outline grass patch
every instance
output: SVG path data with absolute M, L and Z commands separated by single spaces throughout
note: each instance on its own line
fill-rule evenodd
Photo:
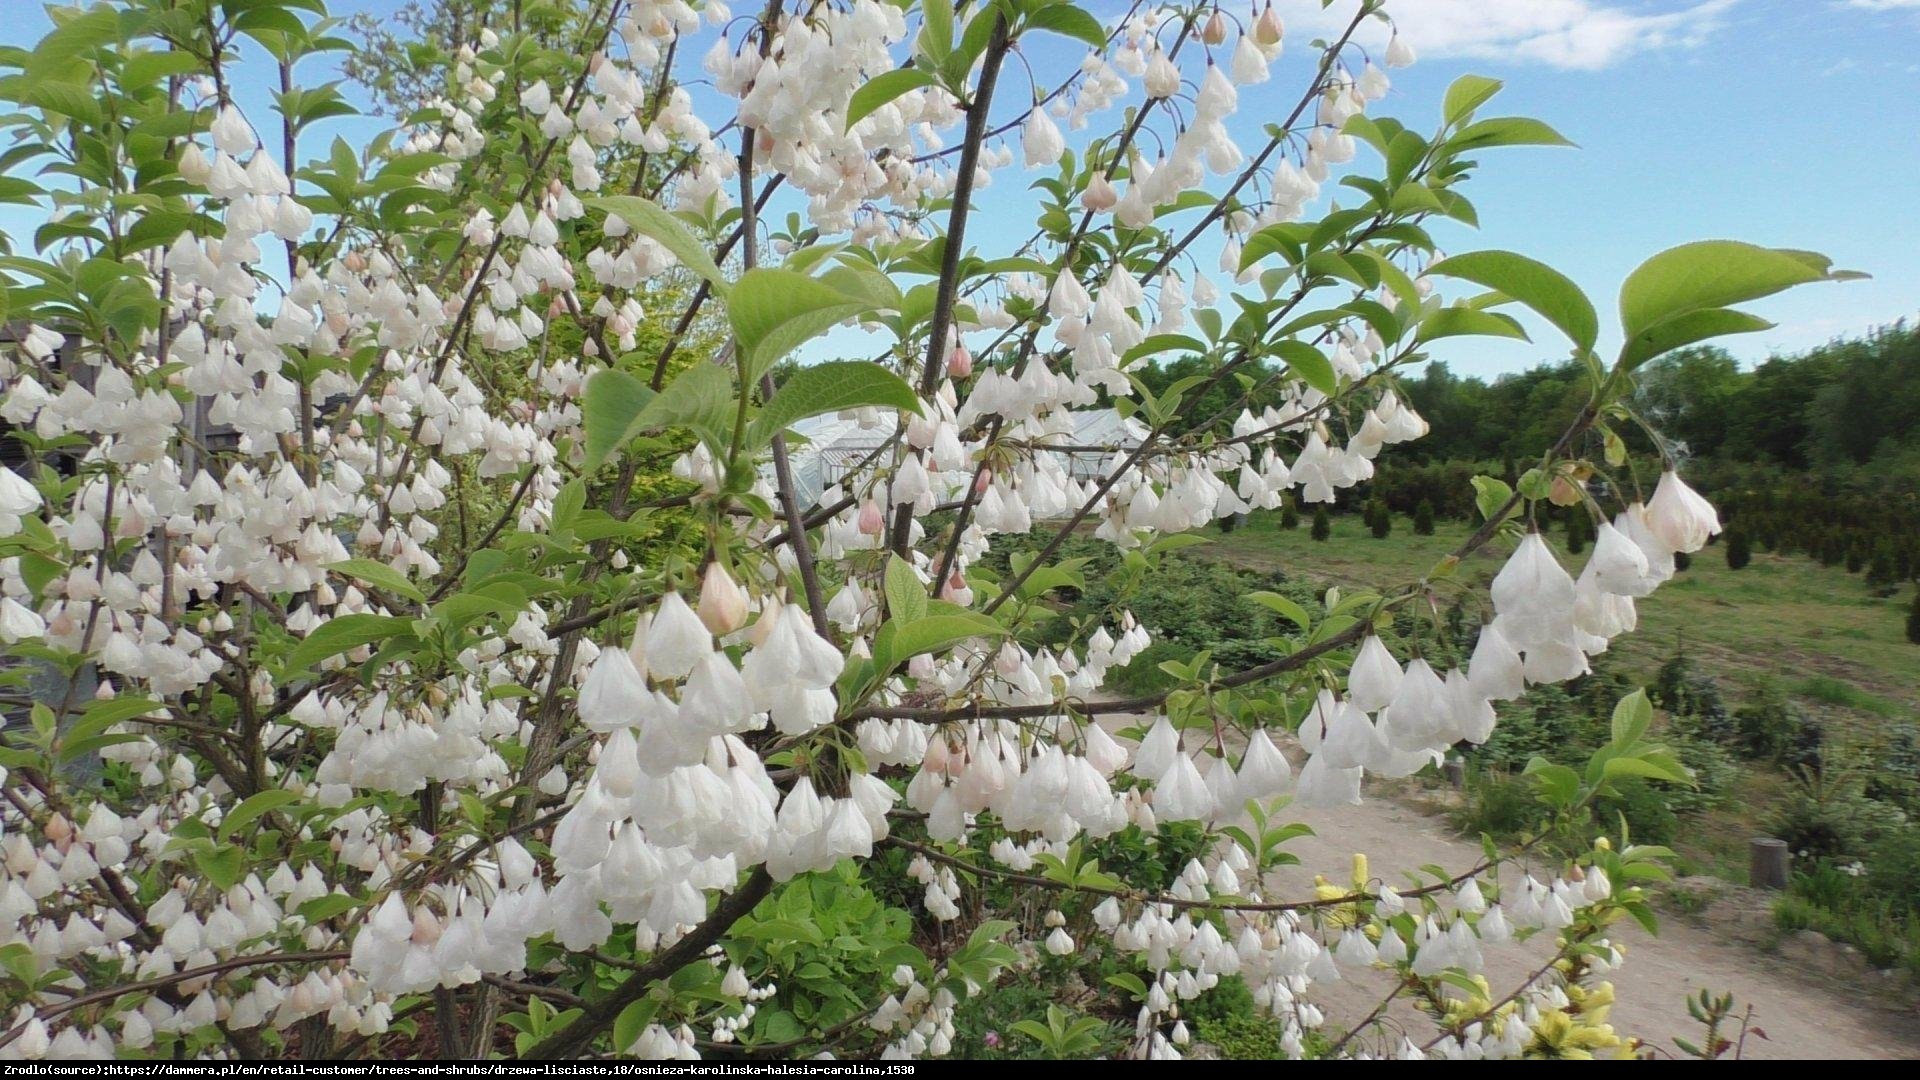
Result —
M 1905 640 L 1904 619 L 1912 594 L 1908 585 L 1889 597 L 1875 597 L 1859 577 L 1803 557 L 1756 552 L 1748 568 L 1730 570 L 1717 544 L 1695 555 L 1690 569 L 1638 604 L 1639 629 L 1613 642 L 1620 671 L 1649 682 L 1662 661 L 1682 650 L 1706 673 L 1726 680 L 1738 690 L 1771 680 L 1789 686 L 1817 683 L 1819 690 L 1794 692 L 1876 730 L 1887 721 L 1920 717 L 1920 648 Z M 1194 553 L 1260 571 L 1277 571 L 1318 584 L 1396 589 L 1421 580 L 1467 537 L 1471 527 L 1462 521 L 1440 521 L 1431 537 L 1414 535 L 1408 520 L 1398 520 L 1387 540 L 1373 539 L 1357 514 L 1334 515 L 1329 541 L 1313 542 L 1304 521 L 1298 529 L 1281 529 L 1278 513 L 1259 513 L 1232 533 L 1218 534 Z M 1497 540 L 1463 562 L 1452 579 L 1483 592 L 1508 555 L 1509 546 Z M 1587 556 L 1566 554 L 1562 529 L 1553 529 L 1548 537 L 1570 571 L 1577 572 Z
M 1901 709 L 1893 702 L 1862 690 L 1851 684 L 1829 676 L 1816 675 L 1794 684 L 1793 692 L 1802 697 L 1829 705 L 1868 712 L 1885 717 L 1900 715 Z

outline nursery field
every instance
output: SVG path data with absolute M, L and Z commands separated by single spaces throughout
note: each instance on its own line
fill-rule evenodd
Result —
M 1660 664 L 1679 649 L 1704 673 L 1723 679 L 1736 698 L 1770 683 L 1816 716 L 1877 726 L 1891 720 L 1920 721 L 1920 647 L 1905 641 L 1904 622 L 1913 587 L 1909 584 L 1887 597 L 1876 597 L 1858 575 L 1807 558 L 1755 551 L 1751 564 L 1738 571 L 1729 569 L 1718 544 L 1695 555 L 1689 568 L 1639 606 L 1639 630 L 1614 641 L 1625 674 L 1651 681 Z M 1281 529 L 1278 514 L 1259 514 L 1231 534 L 1212 534 L 1210 544 L 1193 550 L 1240 567 L 1323 583 L 1386 587 L 1418 581 L 1467 536 L 1468 524 L 1438 521 L 1432 536 L 1416 536 L 1407 517 L 1396 517 L 1389 540 L 1375 540 L 1358 515 L 1335 515 L 1328 542 L 1312 541 L 1305 520 L 1297 529 Z M 1489 545 L 1454 576 L 1482 592 L 1508 554 L 1502 545 Z M 1563 536 L 1557 529 L 1550 537 L 1569 569 L 1576 572 L 1586 555 L 1567 555 Z

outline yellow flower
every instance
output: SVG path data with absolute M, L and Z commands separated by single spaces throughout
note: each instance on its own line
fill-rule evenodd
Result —
M 1323 913 L 1323 917 L 1327 924 L 1333 927 L 1343 929 L 1353 926 L 1359 921 L 1359 910 L 1354 903 L 1331 905 Z M 1314 879 L 1315 897 L 1322 901 L 1336 900 L 1351 895 L 1353 890 L 1332 884 L 1322 875 L 1316 875 Z
M 1577 1013 L 1590 1024 L 1604 1024 L 1615 1001 L 1615 991 L 1612 983 L 1603 981 L 1590 988 L 1577 985 L 1569 986 L 1566 991 L 1570 1003 L 1569 1010 Z
M 1614 1057 L 1623 1045 L 1623 1041 L 1610 1025 L 1590 1022 L 1586 1017 L 1573 1015 L 1564 1010 L 1556 1009 L 1543 1012 L 1532 1030 L 1532 1035 L 1525 1052 L 1527 1057 L 1570 1060 L 1588 1060 L 1598 1056 Z

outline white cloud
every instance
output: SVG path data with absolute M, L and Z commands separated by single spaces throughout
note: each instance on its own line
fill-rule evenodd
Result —
M 1601 70 L 1637 52 L 1665 48 L 1698 46 L 1717 30 L 1737 0 L 1701 0 L 1684 6 L 1653 10 L 1644 5 L 1600 0 L 1405 0 L 1387 7 L 1401 31 L 1424 58 L 1462 57 L 1536 63 L 1563 69 Z M 1289 25 L 1319 34 L 1343 28 L 1355 9 L 1353 3 L 1341 2 L 1323 12 L 1317 0 L 1287 0 L 1283 4 Z M 1359 39 L 1370 47 L 1384 41 L 1387 31 L 1377 20 L 1370 20 Z M 1862 3 L 1920 4 L 1920 0 L 1855 0 Z

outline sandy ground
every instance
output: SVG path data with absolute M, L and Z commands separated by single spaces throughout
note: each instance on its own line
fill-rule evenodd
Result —
M 1748 1036 L 1743 1057 L 1762 1060 L 1823 1058 L 1920 1059 L 1920 1026 L 1911 1012 L 1900 1013 L 1859 1000 L 1862 996 L 1802 963 L 1762 951 L 1708 927 L 1693 926 L 1676 915 L 1662 915 L 1658 937 L 1650 937 L 1634 923 L 1622 934 L 1628 950 L 1623 966 L 1610 975 L 1619 998 L 1610 1018 L 1616 1029 L 1672 1054 L 1675 1036 L 1700 1043 L 1702 1027 L 1688 1016 L 1684 1001 L 1702 990 L 1735 994 L 1737 1013 L 1752 1005 L 1752 1022 L 1766 1037 Z M 1288 816 L 1313 826 L 1317 833 L 1287 845 L 1303 862 L 1275 873 L 1276 895 L 1302 895 L 1316 872 L 1338 882 L 1347 880 L 1352 851 L 1366 852 L 1376 873 L 1435 862 L 1456 874 L 1480 860 L 1480 848 L 1453 835 L 1444 823 L 1377 794 L 1361 805 L 1333 810 L 1292 809 Z M 1363 1016 L 1380 1000 L 1388 983 L 1365 972 L 1333 987 L 1315 987 L 1333 1025 Z M 1538 937 L 1530 943 L 1487 950 L 1488 976 L 1499 993 L 1510 991 L 1548 958 L 1550 943 Z M 1434 1030 L 1424 1017 L 1408 1010 L 1388 1014 L 1422 1042 Z

